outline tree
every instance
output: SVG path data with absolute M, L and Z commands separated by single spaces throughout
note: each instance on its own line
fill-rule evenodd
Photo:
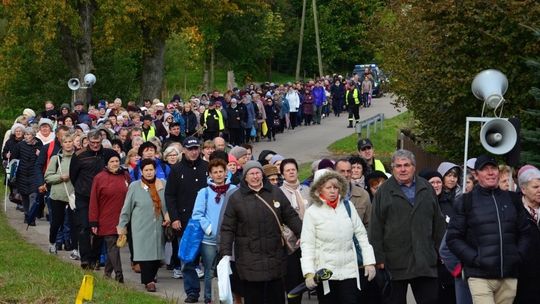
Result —
M 480 116 L 482 103 L 474 98 L 470 91 L 470 84 L 477 73 L 488 68 L 497 68 L 507 75 L 510 85 L 505 97 L 508 102 L 503 113 L 505 117 L 517 114 L 523 109 L 531 107 L 531 99 L 526 93 L 532 85 L 529 68 L 524 64 L 523 58 L 537 54 L 540 50 L 539 41 L 531 41 L 527 30 L 519 24 L 540 20 L 539 2 L 533 0 L 515 1 L 466 0 L 457 2 L 448 0 L 432 2 L 417 0 L 399 0 L 391 3 L 386 10 L 380 12 L 374 30 L 381 39 L 378 45 L 378 54 L 382 60 L 382 67 L 391 74 L 391 87 L 398 97 L 397 103 L 405 106 L 412 111 L 425 138 L 435 140 L 439 153 L 455 161 L 460 161 L 463 149 L 465 121 L 465 116 Z M 470 140 L 472 156 L 483 152 L 478 143 L 477 127 L 470 132 L 474 135 Z
M 522 119 L 523 127 L 521 131 L 522 139 L 522 146 L 521 161 L 526 164 L 531 164 L 536 166 L 540 166 L 540 156 L 538 153 L 540 150 L 540 88 L 537 86 L 533 86 L 529 92 L 533 97 L 535 101 L 534 106 L 523 111 Z M 540 61 L 537 59 L 531 59 L 527 61 L 528 65 L 535 69 L 535 73 L 536 85 L 540 82 Z M 540 37 L 540 30 L 536 29 L 531 29 L 534 33 L 535 38 L 538 40 Z

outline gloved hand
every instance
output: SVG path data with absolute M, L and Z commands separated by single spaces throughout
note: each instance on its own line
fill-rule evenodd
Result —
M 307 288 L 311 290 L 317 287 L 317 284 L 314 279 L 314 274 L 312 273 L 308 273 L 305 277 L 305 283 Z
M 372 281 L 376 274 L 375 266 L 371 265 L 366 265 L 364 268 L 364 276 L 367 277 L 368 281 Z

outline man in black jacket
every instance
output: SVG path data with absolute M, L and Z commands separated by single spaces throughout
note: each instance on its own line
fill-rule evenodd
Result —
M 165 189 L 165 196 L 168 212 L 174 229 L 183 231 L 191 217 L 198 191 L 207 186 L 207 177 L 208 163 L 200 157 L 200 142 L 194 137 L 188 137 L 183 141 L 184 151 L 184 155 L 180 163 L 173 165 Z M 183 265 L 182 272 L 184 279 L 184 289 L 187 295 L 186 303 L 197 303 L 200 291 L 200 286 L 194 263 Z M 173 247 L 173 257 L 177 257 L 178 247 L 178 240 L 174 240 L 172 245 Z M 179 261 L 176 259 L 170 262 L 175 265 L 174 276 L 179 270 Z
M 115 154 L 114 150 L 102 147 L 102 138 L 99 131 L 93 131 L 88 134 L 89 143 L 87 148 L 81 150 L 74 154 L 71 160 L 69 174 L 70 179 L 75 189 L 76 204 L 75 217 L 75 226 L 79 233 L 79 251 L 82 269 L 92 269 L 98 266 L 99 251 L 101 248 L 101 242 L 97 241 L 91 243 L 91 235 L 88 216 L 90 195 L 93 179 L 98 173 L 102 171 L 106 164 L 105 159 L 109 155 Z
M 449 248 L 461 261 L 464 265 L 464 273 L 467 278 L 472 297 L 475 303 L 511 303 L 516 295 L 518 266 L 527 249 L 529 228 L 519 197 L 510 192 L 501 190 L 498 186 L 499 174 L 497 163 L 493 158 L 487 155 L 478 156 L 475 164 L 476 176 L 478 183 L 471 192 L 457 199 L 455 204 L 456 214 L 451 218 L 448 228 L 446 240 Z

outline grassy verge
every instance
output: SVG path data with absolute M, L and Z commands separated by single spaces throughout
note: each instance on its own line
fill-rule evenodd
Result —
M 45 253 L 33 245 L 26 243 L 14 229 L 10 227 L 4 213 L 0 211 L 0 262 L 0 303 L 73 303 L 78 291 L 83 277 L 86 273 L 76 266 L 60 260 L 54 256 Z M 94 275 L 94 291 L 92 303 L 168 303 L 165 300 L 136 291 L 110 280 L 105 279 L 100 275 Z M 1 189 L 3 195 L 3 186 Z
M 376 157 L 382 160 L 385 164 L 389 163 L 390 158 L 392 154 L 396 149 L 397 135 L 400 129 L 405 128 L 411 128 L 413 124 L 412 112 L 407 111 L 390 119 L 386 119 L 382 130 L 379 130 L 375 133 L 370 133 L 370 138 L 375 148 Z M 329 147 L 329 149 L 333 154 L 340 155 L 349 155 L 357 153 L 357 145 L 358 137 L 356 133 L 332 143 Z

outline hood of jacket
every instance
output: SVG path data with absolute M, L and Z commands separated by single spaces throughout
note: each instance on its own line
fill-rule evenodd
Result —
M 442 162 L 439 166 L 437 170 L 443 177 L 453 168 L 457 167 L 458 171 L 458 178 L 459 176 L 459 172 L 460 174 L 461 170 L 459 166 L 453 163 L 449 162 Z
M 348 188 L 348 183 L 345 178 L 338 173 L 333 171 L 328 170 L 328 171 L 318 178 L 311 184 L 310 191 L 310 195 L 311 203 L 316 204 L 321 204 L 323 203 L 319 197 L 318 188 L 325 184 L 329 180 L 334 178 L 338 180 L 339 189 L 339 193 L 342 199 L 346 196 Z

